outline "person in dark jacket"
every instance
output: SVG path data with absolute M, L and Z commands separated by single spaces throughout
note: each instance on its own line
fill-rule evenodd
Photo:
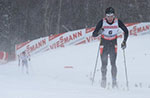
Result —
M 105 10 L 105 17 L 99 21 L 92 35 L 94 37 L 98 37 L 96 36 L 101 35 L 100 52 L 102 65 L 101 68 L 102 77 L 101 82 L 101 87 L 105 88 L 106 86 L 107 81 L 106 76 L 107 70 L 108 58 L 110 58 L 111 68 L 112 81 L 112 85 L 113 89 L 114 87 L 118 87 L 117 84 L 117 69 L 116 65 L 117 49 L 117 39 L 118 29 L 121 28 L 123 30 L 124 34 L 124 39 L 121 45 L 121 48 L 124 49 L 126 48 L 126 43 L 128 36 L 128 30 L 127 28 L 121 20 L 116 18 L 115 16 L 115 12 L 114 8 L 110 7 Z M 102 32 L 99 32 L 100 31 Z

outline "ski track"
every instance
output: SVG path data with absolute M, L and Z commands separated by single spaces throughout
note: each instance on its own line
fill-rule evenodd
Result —
M 123 52 L 120 48 L 120 46 L 122 39 L 118 39 L 118 54 L 117 58 L 118 76 L 118 81 L 119 89 L 112 89 L 110 84 L 106 89 L 100 88 L 100 80 L 101 76 L 100 67 L 101 63 L 99 58 L 94 84 L 92 87 L 91 82 L 92 74 L 94 69 L 98 46 L 99 42 L 95 42 L 83 45 L 75 46 L 69 46 L 65 48 L 60 48 L 55 50 L 49 51 L 35 55 L 31 57 L 31 61 L 29 64 L 29 75 L 22 72 L 20 67 L 17 66 L 17 61 L 10 62 L 6 64 L 0 66 L 0 98 L 111 98 L 150 98 L 150 78 L 148 78 L 150 75 L 150 65 L 149 67 L 150 61 L 149 62 L 150 54 L 150 44 L 149 46 L 150 38 L 150 34 L 146 34 L 148 35 L 144 35 L 133 37 L 129 37 L 127 44 L 126 55 L 127 66 L 129 85 L 129 90 L 127 90 L 126 85 L 125 72 L 124 65 Z M 110 64 L 108 64 L 107 80 L 111 85 L 111 76 L 110 72 L 111 68 Z M 63 68 L 66 66 L 70 66 L 73 68 Z

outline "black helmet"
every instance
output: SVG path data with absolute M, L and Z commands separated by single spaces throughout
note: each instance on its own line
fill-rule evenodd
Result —
M 114 8 L 110 7 L 109 7 L 105 10 L 105 14 L 114 14 L 115 12 Z

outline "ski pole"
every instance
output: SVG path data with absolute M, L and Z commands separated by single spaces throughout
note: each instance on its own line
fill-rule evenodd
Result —
M 129 91 L 128 79 L 127 71 L 126 60 L 125 54 L 125 50 L 123 49 L 124 62 L 125 69 L 126 81 L 126 86 Z
M 92 80 L 92 84 L 93 86 L 95 75 L 97 67 L 97 63 L 98 61 L 100 48 L 100 42 L 99 44 L 97 54 L 97 56 L 94 69 L 93 74 Z

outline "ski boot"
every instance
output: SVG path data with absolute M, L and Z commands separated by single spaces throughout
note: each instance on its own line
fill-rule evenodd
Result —
M 106 80 L 102 79 L 101 83 L 101 87 L 104 88 L 106 88 Z
M 113 80 L 112 83 L 112 88 L 118 88 L 118 84 L 117 84 L 116 80 Z

